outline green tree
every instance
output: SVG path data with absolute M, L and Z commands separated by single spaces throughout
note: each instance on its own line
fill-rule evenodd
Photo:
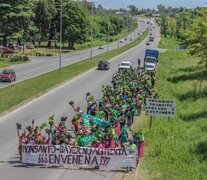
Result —
M 10 0 L 0 0 L 0 37 L 3 38 L 3 42 L 4 46 L 7 46 L 8 38 L 13 39 L 19 40 L 19 44 L 21 38 L 27 38 L 31 35 L 29 34 L 33 32 L 36 30 L 33 23 L 34 15 L 33 9 L 34 5 L 33 4 L 33 0 L 14 0 L 16 1 Z
M 169 17 L 165 14 L 161 14 L 160 24 L 161 28 L 161 33 L 164 34 L 165 38 L 166 37 L 168 33 L 169 23 Z
M 41 38 L 42 37 L 44 37 L 44 40 L 48 40 L 48 39 L 50 36 L 50 34 L 49 34 L 51 26 L 52 20 L 55 16 L 57 12 L 56 6 L 55 5 L 54 0 L 39 0 L 36 5 L 35 10 L 35 23 L 39 30 L 39 44 L 40 46 Z
M 180 19 L 182 23 L 184 31 L 185 30 L 186 30 L 187 27 L 189 27 L 190 23 L 189 24 L 190 20 L 190 13 L 189 13 L 185 11 L 183 12 L 181 12 L 180 15 Z
M 189 47 L 191 55 L 193 55 L 200 58 L 200 63 L 206 64 L 204 65 L 207 66 L 207 8 L 204 8 L 198 12 L 198 17 L 197 17 L 193 20 L 192 24 L 188 30 L 184 33 L 183 42 L 187 47 Z
M 110 22 L 111 26 L 114 26 L 114 32 L 116 36 L 118 34 L 121 33 L 122 29 L 125 27 L 125 23 L 123 18 L 119 16 L 114 15 L 109 17 L 110 18 Z
M 96 23 L 97 23 L 100 28 L 100 31 L 98 31 L 102 34 L 105 34 L 106 35 L 108 31 L 108 25 L 109 19 L 106 15 L 105 17 L 101 16 L 103 17 L 99 16 L 95 18 Z
M 64 3 L 63 18 L 63 22 L 64 38 L 66 38 L 68 42 L 68 46 L 71 48 L 74 48 L 74 44 L 76 43 L 80 43 L 84 42 L 87 38 L 88 33 L 90 28 L 91 22 L 90 24 L 89 18 L 90 16 L 86 9 L 83 7 L 82 3 L 78 2 L 69 1 L 65 1 Z
M 169 32 L 171 37 L 174 37 L 172 36 L 176 37 L 177 23 L 175 19 L 174 18 L 170 18 L 169 21 Z
M 128 8 L 129 8 L 132 15 L 137 15 L 138 13 L 138 8 L 137 7 L 133 5 L 129 5 Z
M 166 9 L 165 5 L 160 4 L 158 5 L 157 6 L 158 12 L 161 14 L 165 13 L 167 9 Z

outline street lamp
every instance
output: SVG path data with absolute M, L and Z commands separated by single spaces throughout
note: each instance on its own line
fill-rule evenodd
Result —
M 109 9 L 107 13 L 108 17 L 107 30 L 107 61 L 109 58 L 109 20 L 110 22 L 109 15 Z
M 126 46 L 128 42 L 128 35 L 130 27 L 130 22 L 129 11 L 131 10 L 127 10 L 127 17 L 126 15 L 127 21 L 127 31 L 126 42 Z
M 91 28 L 91 61 L 93 61 L 93 44 L 92 46 L 93 40 L 93 20 L 94 12 L 93 11 L 94 7 L 93 9 L 93 4 L 91 4 L 92 8 L 92 15 Z
M 61 63 L 62 59 L 62 20 L 63 6 L 62 0 L 60 0 L 60 46 L 59 61 L 59 75 L 61 72 L 61 65 L 62 61 Z
M 91 9 L 92 7 L 91 11 L 92 10 L 91 14 L 92 12 L 91 26 L 91 61 L 93 61 L 93 43 L 92 45 L 93 41 L 93 24 L 94 10 L 94 3 L 97 3 L 99 1 L 89 1 L 91 4 Z

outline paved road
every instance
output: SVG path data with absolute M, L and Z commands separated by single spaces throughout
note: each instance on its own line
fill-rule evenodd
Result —
M 59 66 L 59 56 L 53 56 L 51 57 L 31 57 L 32 61 L 24 64 L 14 65 L 10 66 L 16 71 L 17 77 L 16 83 L 17 83 L 26 79 L 33 77 L 49 72 L 58 68 Z M 87 58 L 91 57 L 91 49 L 88 49 L 80 51 L 75 51 L 70 53 L 64 54 L 62 54 L 62 67 Z M 125 45 L 130 42 L 131 37 L 137 38 L 138 32 L 144 32 L 148 25 L 147 25 L 146 21 L 144 22 L 139 22 L 139 26 L 137 30 L 129 35 L 128 34 L 127 40 L 126 40 L 122 43 L 118 42 L 110 43 L 109 46 L 109 51 L 117 48 Z M 98 47 L 92 48 L 93 56 L 106 52 L 107 52 L 107 45 L 103 45 L 105 46 L 101 46 L 105 49 L 98 49 Z M 2 82 L 0 82 L 0 88 L 2 88 L 10 85 L 14 83 Z M 0 67 L 0 73 L 2 69 Z
M 114 172 L 107 170 L 81 170 L 76 167 L 69 167 L 65 169 L 42 168 L 34 167 L 25 167 L 18 162 L 17 145 L 18 147 L 18 139 L 16 135 L 15 127 L 16 121 L 26 126 L 31 124 L 33 118 L 38 125 L 43 121 L 47 121 L 49 116 L 53 113 L 55 113 L 55 118 L 59 119 L 62 115 L 71 117 L 73 114 L 72 108 L 68 105 L 69 100 L 73 100 L 85 111 L 86 106 L 85 97 L 85 93 L 89 91 L 98 99 L 101 95 L 101 86 L 104 84 L 109 84 L 113 73 L 116 71 L 119 63 L 124 60 L 130 60 L 135 65 L 137 65 L 137 58 L 143 59 L 147 39 L 146 37 L 145 41 L 136 47 L 112 59 L 111 60 L 111 67 L 109 71 L 99 71 L 95 68 L 86 73 L 79 76 L 44 95 L 32 101 L 27 103 L 4 117 L 0 117 L 0 180 L 64 180 L 68 179 L 77 180 L 81 179 L 88 180 L 94 179 L 95 180 L 109 180 L 113 178 Z M 150 47 L 156 47 L 158 39 L 158 36 L 153 43 L 151 43 Z M 153 29 L 153 34 L 158 34 L 158 29 Z

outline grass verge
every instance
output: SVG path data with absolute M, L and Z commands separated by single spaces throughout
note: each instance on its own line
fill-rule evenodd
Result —
M 160 55 L 160 58 L 155 89 L 159 94 L 160 98 L 171 99 L 176 99 L 177 113 L 176 117 L 171 119 L 158 117 L 153 117 L 153 125 L 151 131 L 149 128 L 149 117 L 146 117 L 142 120 L 148 123 L 144 125 L 145 129 L 146 155 L 144 163 L 146 169 L 148 169 L 152 177 L 160 179 L 190 180 L 201 179 L 207 179 L 207 120 L 207 69 L 198 65 L 198 60 L 188 55 L 187 51 L 176 51 L 170 50 Z
M 0 89 L 0 103 L 1 101 L 0 110 L 0 114 L 25 101 L 29 99 L 37 96 L 45 92 L 49 89 L 82 73 L 97 65 L 98 61 L 105 59 L 106 59 L 107 53 L 104 53 L 93 57 L 93 61 L 89 58 L 72 64 L 68 66 L 62 68 L 61 75 L 59 75 L 58 70 L 53 71 L 39 76 L 34 78 L 29 79 L 24 81 L 7 87 L 2 89 Z M 111 51 L 109 51 L 108 55 L 109 59 L 118 55 L 137 45 L 144 40 L 148 33 L 147 29 L 142 36 L 134 41 L 128 44 L 127 45 Z
M 164 49 L 177 49 L 175 48 L 179 45 L 180 41 L 177 39 L 170 37 L 164 37 L 162 34 L 161 38 L 161 42 L 160 40 L 158 47 Z
M 0 58 L 0 68 L 7 67 L 11 65 L 20 64 L 28 62 L 30 60 L 24 61 L 26 60 L 20 60 L 16 62 L 12 62 L 11 59 L 12 58 Z

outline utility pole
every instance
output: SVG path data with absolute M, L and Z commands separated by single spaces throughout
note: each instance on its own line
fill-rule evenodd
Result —
M 109 24 L 110 20 L 109 15 L 109 9 L 107 13 L 108 17 L 107 30 L 107 60 L 109 60 Z
M 91 3 L 92 9 L 92 15 L 91 28 L 91 63 L 93 60 L 93 19 L 94 14 L 93 10 L 94 12 L 93 3 Z
M 59 74 L 61 74 L 61 65 L 62 61 L 61 63 L 62 59 L 62 12 L 63 14 L 62 10 L 63 12 L 63 7 L 62 0 L 59 2 L 61 3 L 60 6 L 60 46 L 59 61 Z

